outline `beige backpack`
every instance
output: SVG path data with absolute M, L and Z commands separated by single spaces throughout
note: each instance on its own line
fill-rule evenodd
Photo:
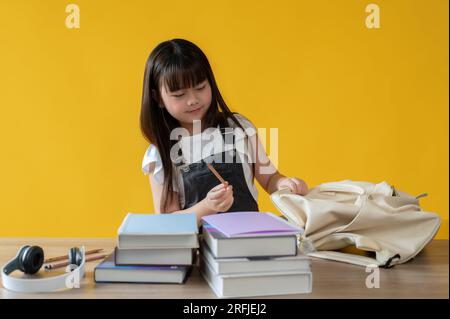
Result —
M 298 241 L 299 249 L 310 256 L 355 264 L 363 266 L 374 265 L 389 268 L 396 264 L 403 263 L 417 255 L 434 237 L 440 226 L 441 220 L 438 214 L 421 211 L 418 201 L 424 194 L 415 197 L 399 191 L 385 182 L 375 184 L 367 182 L 357 182 L 348 180 L 338 182 L 324 183 L 313 189 L 305 196 L 293 194 L 286 188 L 271 194 L 271 200 L 283 215 L 291 222 L 304 228 L 304 233 L 300 235 Z M 360 250 L 376 253 L 374 257 L 335 251 L 350 246 L 354 246 Z

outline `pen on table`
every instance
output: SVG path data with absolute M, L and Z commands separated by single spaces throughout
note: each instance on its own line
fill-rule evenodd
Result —
M 64 267 L 69 265 L 69 263 L 68 261 L 64 261 L 64 262 L 55 263 L 51 264 L 48 264 L 44 266 L 45 270 L 48 271 L 59 268 Z M 85 258 L 85 262 L 102 259 L 109 255 L 105 254 L 101 254 L 103 255 L 93 256 L 92 256 Z
M 62 256 L 52 257 L 44 260 L 44 264 L 56 261 L 65 260 L 69 259 L 68 258 L 67 254 Z M 85 255 L 88 255 L 97 253 L 102 251 L 105 249 L 99 248 L 101 249 L 96 249 L 90 250 L 85 252 Z

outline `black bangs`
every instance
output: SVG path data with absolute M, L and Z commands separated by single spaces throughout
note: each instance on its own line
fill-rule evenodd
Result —
M 202 82 L 207 78 L 206 72 L 202 66 L 201 62 L 197 58 L 191 61 L 186 57 L 182 57 L 175 55 L 167 64 L 163 69 L 161 75 L 161 84 L 164 83 L 165 88 L 170 92 L 172 92 L 196 86 Z

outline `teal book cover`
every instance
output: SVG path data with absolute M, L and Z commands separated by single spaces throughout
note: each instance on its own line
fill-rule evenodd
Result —
M 195 214 L 146 214 L 128 213 L 118 231 L 118 235 L 163 235 L 167 234 L 168 235 L 172 234 L 176 235 L 187 234 L 194 234 L 198 233 L 198 229 Z

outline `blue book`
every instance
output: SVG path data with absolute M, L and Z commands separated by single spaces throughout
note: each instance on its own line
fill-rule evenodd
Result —
M 177 248 L 198 248 L 198 230 L 196 216 L 195 214 L 144 214 L 128 213 L 118 230 L 118 249 L 154 249 Z
M 94 281 L 97 283 L 110 283 L 114 282 L 119 283 L 121 282 L 126 283 L 176 283 L 180 284 L 185 282 L 192 267 L 186 266 L 119 266 L 114 263 L 115 257 L 113 253 L 94 268 Z

